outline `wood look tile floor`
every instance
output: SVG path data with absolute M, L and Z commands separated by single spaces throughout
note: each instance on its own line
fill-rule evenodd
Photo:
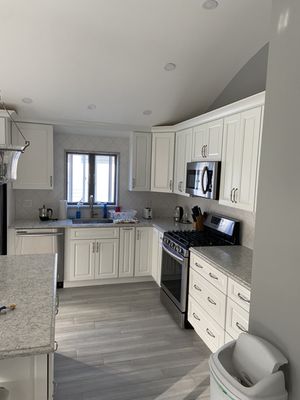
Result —
M 56 322 L 56 339 L 59 345 L 55 358 L 55 379 L 57 385 L 55 400 L 182 400 L 209 399 L 209 383 L 208 360 L 210 352 L 193 330 L 181 330 L 175 323 L 159 300 L 159 289 L 154 282 L 99 286 L 80 288 L 63 289 L 59 291 L 60 307 Z

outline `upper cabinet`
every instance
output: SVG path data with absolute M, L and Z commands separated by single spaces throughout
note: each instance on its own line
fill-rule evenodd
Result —
M 193 140 L 192 161 L 203 161 L 201 160 L 217 161 L 221 160 L 222 154 L 222 146 L 223 124 L 223 119 L 217 119 L 217 120 L 197 126 L 193 128 Z
M 262 107 L 257 107 L 225 118 L 224 123 L 224 129 L 222 159 L 221 177 L 220 198 L 219 203 L 233 207 L 249 211 L 254 211 L 255 207 L 256 189 L 258 173 L 260 137 L 262 124 L 261 122 L 262 116 Z
M 49 125 L 24 123 L 18 123 L 18 125 L 26 139 L 30 141 L 30 145 L 20 157 L 17 170 L 17 180 L 13 182 L 13 189 L 53 189 L 53 127 Z M 24 141 L 15 127 L 12 125 L 12 144 L 24 145 Z
M 129 190 L 134 191 L 150 191 L 151 156 L 151 140 L 152 138 L 151 133 L 143 132 L 132 132 L 130 138 L 130 153 L 129 186 Z
M 152 156 L 151 179 L 151 191 L 159 192 L 172 193 L 173 191 L 173 175 L 174 153 L 175 133 L 171 132 L 161 131 L 162 132 L 155 131 L 152 135 Z
M 175 151 L 174 174 L 174 188 L 173 192 L 177 194 L 188 196 L 185 192 L 186 184 L 186 167 L 188 162 L 191 162 L 192 152 L 192 135 L 193 133 L 191 128 L 176 133 L 175 142 Z

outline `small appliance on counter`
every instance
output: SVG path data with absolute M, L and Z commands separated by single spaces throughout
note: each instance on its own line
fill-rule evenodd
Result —
M 180 222 L 182 221 L 183 213 L 183 208 L 180 206 L 176 206 L 174 212 L 174 221 L 176 222 Z
M 49 208 L 46 208 L 44 204 L 42 208 L 39 208 L 39 217 L 41 221 L 47 221 L 51 219 L 52 219 L 53 215 L 53 209 Z
M 152 219 L 152 208 L 147 207 L 143 209 L 143 218 L 146 219 Z

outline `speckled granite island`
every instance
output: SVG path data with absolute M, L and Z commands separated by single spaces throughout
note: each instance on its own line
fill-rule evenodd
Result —
M 56 304 L 56 272 L 57 264 L 56 255 L 24 255 L 22 256 L 0 256 L 0 303 L 4 305 L 16 303 L 16 309 L 0 315 L 0 386 L 5 387 L 10 393 L 11 398 L 18 400 L 48 400 L 48 394 L 52 394 L 53 388 L 53 355 L 55 343 L 54 337 Z
M 252 264 L 253 251 L 250 249 L 243 246 L 212 246 L 210 247 L 197 247 L 190 249 L 191 252 L 204 258 L 218 269 L 225 273 L 227 275 L 233 277 L 237 281 L 244 286 L 249 289 L 251 288 Z

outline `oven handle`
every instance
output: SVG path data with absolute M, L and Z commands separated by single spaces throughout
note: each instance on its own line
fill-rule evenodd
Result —
M 173 258 L 180 262 L 181 264 L 184 260 L 184 258 L 182 257 L 177 256 L 170 251 L 164 244 L 163 242 L 162 246 L 163 250 Z

